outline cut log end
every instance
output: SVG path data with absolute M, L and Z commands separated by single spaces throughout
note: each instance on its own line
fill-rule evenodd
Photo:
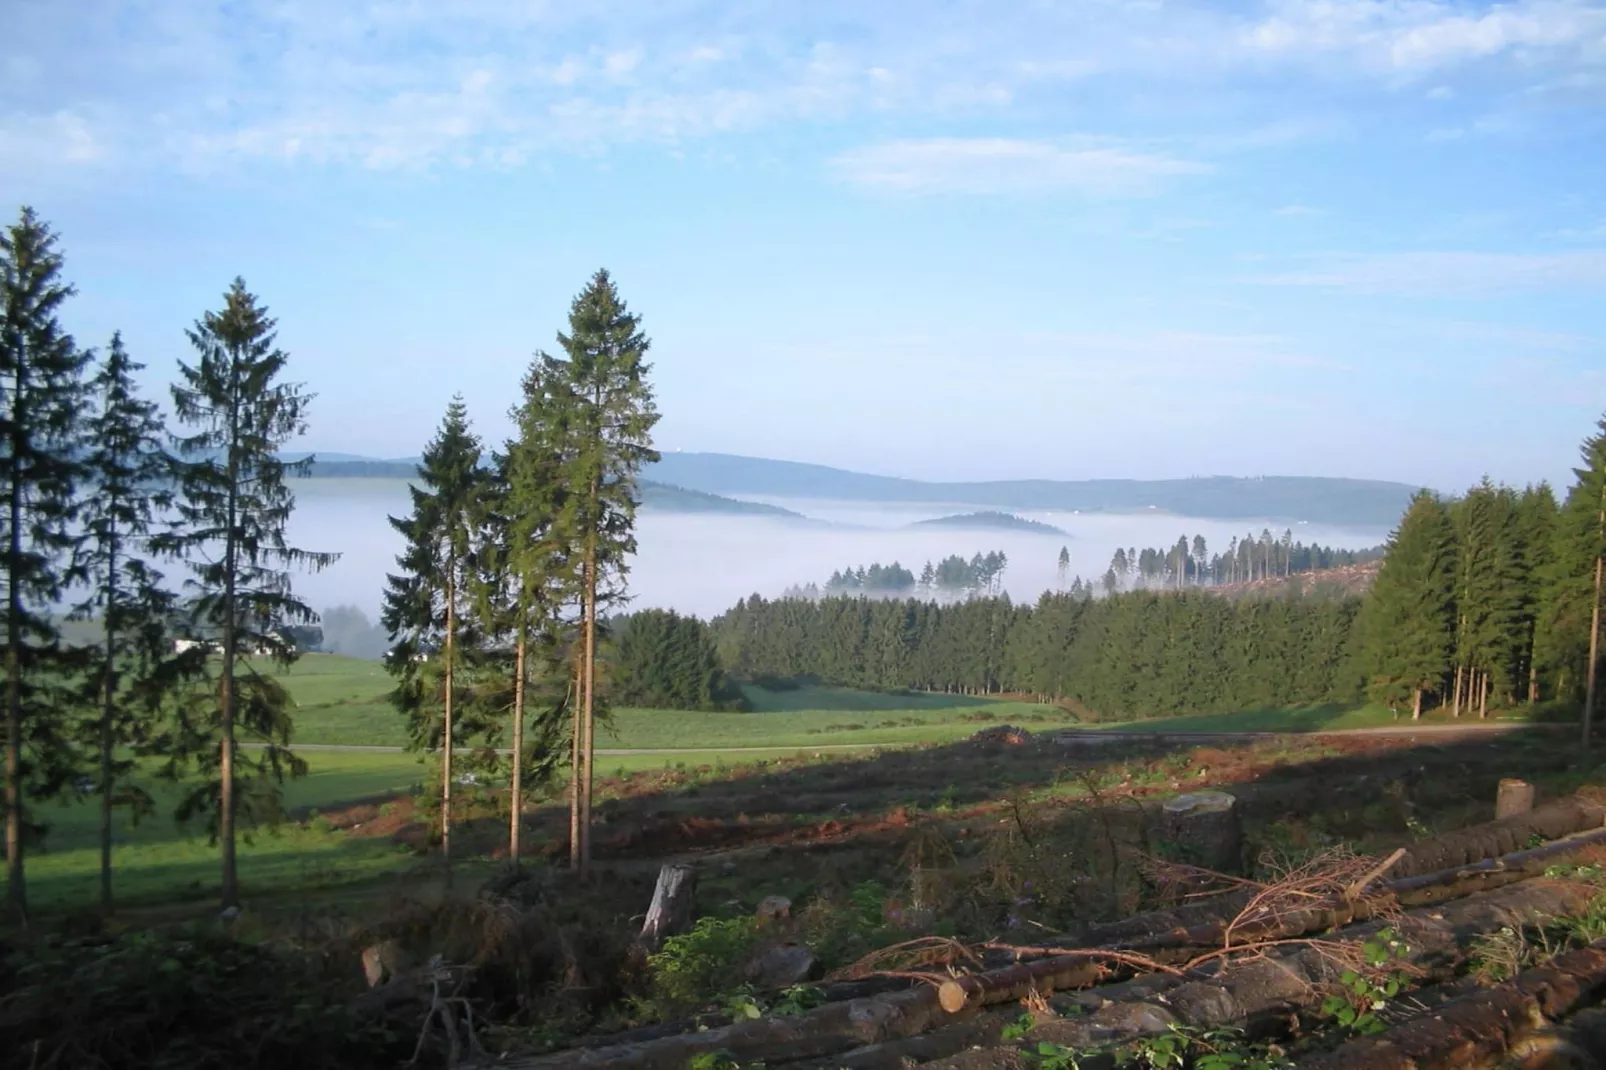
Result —
M 941 983 L 938 989 L 938 1001 L 943 1010 L 950 1014 L 956 1014 L 964 1009 L 968 1001 L 968 994 L 962 985 L 956 981 L 946 980 Z

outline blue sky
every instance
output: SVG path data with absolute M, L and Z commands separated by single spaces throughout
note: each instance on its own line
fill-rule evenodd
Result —
M 415 453 L 459 390 L 487 435 L 498 437 L 527 355 L 551 344 L 573 294 L 597 266 L 608 266 L 653 338 L 662 448 L 740 452 L 929 478 L 1326 474 L 1389 478 L 1455 489 L 1479 477 L 1562 480 L 1606 398 L 1606 4 L 1554 0 L 1485 4 L 1413 0 L 850 2 L 842 1 L 281 0 L 10 0 L 0 7 L 0 203 L 31 203 L 59 229 L 79 293 L 68 318 L 83 342 L 99 344 L 118 327 L 159 388 L 186 347 L 183 331 L 239 273 L 276 313 L 296 375 L 318 393 L 306 447 L 383 455 Z

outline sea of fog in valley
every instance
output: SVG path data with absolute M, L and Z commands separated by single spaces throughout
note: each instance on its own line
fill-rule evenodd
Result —
M 824 582 L 835 569 L 897 561 L 917 574 L 925 561 L 1002 549 L 1009 559 L 1002 585 L 1015 600 L 1030 600 L 1058 585 L 1057 558 L 1061 545 L 1070 548 L 1071 574 L 1093 579 L 1105 572 L 1116 547 L 1170 547 L 1180 535 L 1203 535 L 1212 554 L 1223 551 L 1234 536 L 1293 528 L 1295 541 L 1359 549 L 1382 543 L 1388 532 L 1375 528 L 1326 526 L 1257 519 L 1205 520 L 1158 513 L 1121 515 L 1017 510 L 1014 514 L 1065 530 L 1065 537 L 1016 531 L 909 527 L 918 521 L 979 510 L 960 502 L 927 504 L 846 502 L 752 496 L 747 499 L 777 505 L 809 517 L 809 521 L 737 514 L 642 511 L 638 518 L 639 549 L 630 575 L 631 608 L 663 607 L 710 618 L 751 594 L 778 597 L 790 586 Z M 348 603 L 376 618 L 388 572 L 393 571 L 402 540 L 385 518 L 407 514 L 411 506 L 405 482 L 387 479 L 315 479 L 294 481 L 297 502 L 290 533 L 294 546 L 341 553 L 341 560 L 321 573 L 295 575 L 295 591 L 317 610 Z

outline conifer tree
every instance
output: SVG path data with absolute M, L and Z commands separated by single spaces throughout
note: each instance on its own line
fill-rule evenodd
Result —
M 1423 693 L 1439 689 L 1449 668 L 1453 608 L 1454 545 L 1452 528 L 1443 504 L 1429 492 L 1418 492 L 1398 528 L 1391 536 L 1380 571 L 1363 609 L 1360 625 L 1370 696 L 1393 707 L 1407 699 L 1411 701 L 1414 720 L 1420 718 Z
M 312 458 L 288 464 L 277 456 L 280 448 L 306 430 L 306 411 L 313 397 L 298 383 L 280 381 L 289 356 L 276 345 L 275 322 L 240 278 L 235 278 L 219 311 L 205 313 L 187 335 L 198 356 L 194 363 L 179 362 L 180 381 L 171 387 L 176 419 L 191 432 L 175 439 L 178 473 L 177 526 L 156 541 L 161 550 L 185 557 L 192 576 L 186 626 L 194 638 L 216 644 L 218 657 L 206 662 L 210 695 L 180 706 L 178 719 L 163 745 L 173 777 L 191 762 L 203 773 L 203 783 L 179 804 L 180 821 L 207 812 L 222 850 L 222 908 L 238 908 L 236 826 L 244 802 L 248 821 L 278 808 L 278 785 L 286 775 L 304 774 L 306 764 L 289 751 L 291 700 L 279 680 L 257 671 L 255 659 L 264 656 L 285 667 L 299 655 L 286 629 L 318 620 L 315 612 L 292 593 L 291 570 L 318 571 L 339 556 L 291 547 L 285 538 L 295 500 L 286 478 L 309 472 Z M 263 745 L 251 753 L 238 752 L 237 737 L 244 730 Z
M 1058 586 L 1061 591 L 1065 590 L 1071 560 L 1069 551 L 1067 546 L 1062 546 L 1059 555 L 1057 565 Z
M 67 782 L 73 762 L 60 712 L 63 708 L 60 640 L 50 614 L 63 590 L 71 545 L 84 393 L 83 372 L 88 359 L 62 327 L 58 317 L 73 288 L 61 279 L 63 261 L 54 232 L 27 207 L 15 224 L 0 233 L 0 491 L 5 497 L 0 523 L 6 585 L 5 728 L 5 839 L 8 905 L 18 925 L 27 923 L 24 853 L 30 826 L 27 796 L 55 794 Z
M 398 681 L 392 701 L 408 718 L 411 744 L 415 749 L 440 751 L 440 826 L 442 861 L 448 883 L 451 878 L 452 785 L 457 707 L 466 696 L 463 678 L 467 630 L 476 569 L 474 554 L 484 514 L 485 475 L 480 468 L 482 446 L 471 430 L 464 401 L 458 396 L 451 401 L 440 428 L 422 454 L 418 481 L 409 487 L 413 510 L 408 517 L 389 517 L 392 527 L 405 538 L 405 548 L 396 560 L 402 572 L 389 575 L 381 620 L 395 644 L 385 662 Z
M 517 433 L 499 459 L 502 562 L 507 579 L 505 605 L 514 647 L 512 718 L 512 763 L 509 852 L 517 865 L 525 770 L 543 771 L 550 766 L 560 724 L 574 697 L 570 675 L 562 669 L 568 608 L 579 603 L 578 556 L 559 521 L 571 491 L 560 478 L 573 443 L 564 420 L 572 405 L 559 363 L 542 354 L 532 364 L 522 382 L 521 401 L 509 412 Z M 536 715 L 531 733 L 532 702 Z M 527 738 L 537 746 L 527 750 Z
M 1582 466 L 1574 470 L 1576 479 L 1569 493 L 1561 524 L 1562 538 L 1558 540 L 1557 565 L 1565 575 L 1559 596 L 1579 626 L 1587 619 L 1587 632 L 1572 645 L 1583 653 L 1584 694 L 1582 728 L 1584 745 L 1590 745 L 1594 718 L 1600 695 L 1601 621 L 1606 582 L 1606 415 L 1597 424 L 1597 432 L 1585 440 L 1581 448 Z
M 606 271 L 598 271 L 571 304 L 568 333 L 557 335 L 562 356 L 550 370 L 562 383 L 570 412 L 563 414 L 573 447 L 565 450 L 561 480 L 570 492 L 555 525 L 572 546 L 577 562 L 581 599 L 576 736 L 581 768 L 577 770 L 575 807 L 579 834 L 577 865 L 588 869 L 594 727 L 597 708 L 597 645 L 599 608 L 622 600 L 629 558 L 635 551 L 634 521 L 638 502 L 636 479 L 641 467 L 660 458 L 650 441 L 658 416 L 646 375 L 651 368 L 645 360 L 650 344 Z
M 90 386 L 91 407 L 86 424 L 85 477 L 92 487 L 81 504 L 78 564 L 89 595 L 75 608 L 75 617 L 99 621 L 103 640 L 93 651 L 86 673 L 86 706 L 96 711 L 87 732 L 98 755 L 97 792 L 100 804 L 101 908 L 108 915 L 113 909 L 111 851 L 114 807 L 125 806 L 137 815 L 150 812 L 152 799 L 128 776 L 136 762 L 120 754 L 149 742 L 164 692 L 200 668 L 197 657 L 170 658 L 169 624 L 178 602 L 150 561 L 151 540 L 172 500 L 172 461 L 165 452 L 166 428 L 156 404 L 140 397 L 132 376 L 144 366 L 131 360 L 118 334 L 114 336 Z

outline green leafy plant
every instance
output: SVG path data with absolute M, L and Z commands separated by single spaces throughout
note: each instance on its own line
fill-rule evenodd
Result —
M 1036 1024 L 1034 1016 L 1029 1012 L 1023 1014 L 1015 1021 L 1004 1026 L 1001 1033 L 1002 1040 L 1006 1042 L 1012 1042 L 1023 1038 L 1032 1031 Z
M 820 990 L 812 986 L 804 985 L 796 985 L 785 990 L 771 1008 L 771 1013 L 780 1016 L 796 1016 L 824 1004 L 826 995 Z
M 656 998 L 669 1006 L 682 1007 L 704 1003 L 732 993 L 731 980 L 754 947 L 757 937 L 757 922 L 749 917 L 722 919 L 706 917 L 698 920 L 691 932 L 667 938 L 661 951 L 648 958 L 648 966 Z
M 1097 1049 L 1075 1049 L 1049 1041 L 1042 1041 L 1034 1048 L 1021 1051 L 1022 1060 L 1039 1070 L 1081 1070 L 1082 1065 L 1081 1060 L 1097 1053 Z
M 735 1021 L 759 1019 L 764 1013 L 763 1008 L 751 991 L 744 991 L 731 996 L 724 1002 L 723 1009 L 728 1016 Z
M 1377 1014 L 1409 984 L 1409 976 L 1402 970 L 1387 970 L 1388 964 L 1402 957 L 1409 949 L 1392 929 L 1382 929 L 1363 944 L 1362 951 L 1367 971 L 1345 970 L 1340 977 L 1341 991 L 1328 996 L 1322 1004 L 1321 1013 L 1345 1029 L 1360 1035 L 1380 1033 L 1387 1027 Z

